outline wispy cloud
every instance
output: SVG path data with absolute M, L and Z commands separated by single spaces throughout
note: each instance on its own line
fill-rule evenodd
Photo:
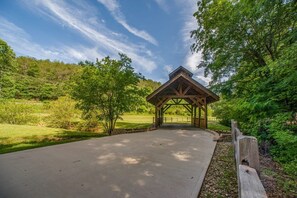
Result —
M 150 73 L 156 68 L 156 64 L 153 59 L 151 53 L 145 46 L 136 44 L 130 42 L 122 35 L 112 31 L 105 27 L 104 23 L 100 21 L 94 20 L 89 20 L 95 17 L 91 15 L 95 11 L 93 10 L 90 11 L 87 4 L 83 4 L 67 3 L 63 1 L 49 1 L 36 0 L 27 4 L 27 7 L 31 9 L 49 17 L 55 21 L 59 24 L 70 28 L 82 34 L 86 38 L 94 43 L 94 47 L 89 50 L 93 51 L 92 55 L 98 55 L 94 51 L 94 49 L 98 50 L 102 57 L 103 56 L 108 55 L 112 57 L 117 57 L 117 53 L 124 53 L 128 55 L 134 62 L 136 71 L 145 71 Z M 78 56 L 82 52 L 79 50 L 70 50 L 71 54 Z M 109 6 L 114 9 L 116 8 L 116 4 L 112 4 L 113 1 L 110 1 Z M 82 53 L 81 58 L 84 57 Z
M 48 47 L 50 48 L 45 48 L 33 42 L 29 34 L 22 29 L 4 18 L 0 17 L 0 38 L 4 39 L 13 49 L 17 54 L 25 56 L 30 56 L 34 57 L 38 59 L 47 59 L 64 61 L 73 63 L 82 60 L 90 58 L 91 57 L 81 52 L 87 49 L 79 46 L 75 48 L 81 53 L 73 54 L 74 49 L 68 46 L 58 46 L 58 48 Z
M 155 1 L 161 9 L 165 11 L 167 13 L 169 13 L 169 7 L 167 3 L 166 4 L 166 0 L 155 0 Z
M 171 73 L 173 71 L 173 67 L 171 65 L 167 65 L 163 67 L 165 68 L 164 69 L 166 73 L 167 74 Z
M 201 52 L 191 52 L 190 48 L 194 41 L 191 37 L 191 31 L 197 28 L 198 25 L 196 20 L 193 16 L 194 12 L 197 11 L 197 1 L 189 0 L 175 0 L 176 3 L 182 7 L 181 12 L 182 17 L 184 22 L 184 24 L 181 30 L 181 35 L 184 49 L 187 51 L 184 60 L 183 65 L 190 69 L 195 75 L 194 76 L 199 82 L 205 85 L 206 85 L 211 81 L 211 77 L 204 77 L 204 69 L 202 68 L 198 69 L 197 67 L 202 60 L 202 56 Z
M 120 24 L 127 30 L 134 35 L 143 39 L 155 45 L 158 45 L 158 43 L 156 39 L 144 30 L 139 30 L 136 28 L 128 24 L 124 15 L 121 11 L 119 2 L 116 0 L 96 0 L 105 6 L 110 12 L 111 14 L 118 23 Z

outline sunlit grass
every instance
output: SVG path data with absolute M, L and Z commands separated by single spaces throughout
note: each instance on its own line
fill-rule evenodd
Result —
M 4 153 L 16 151 L 45 146 L 56 144 L 64 143 L 74 141 L 87 139 L 93 137 L 101 137 L 107 135 L 103 133 L 81 132 L 69 130 L 54 128 L 36 126 L 20 125 L 0 124 L 0 153 Z
M 93 137 L 101 137 L 107 135 L 102 132 L 83 132 L 71 130 L 67 130 L 58 128 L 53 128 L 42 126 L 18 125 L 0 124 L 0 153 L 4 153 L 23 150 L 33 148 L 57 144 L 81 140 L 87 139 Z M 122 117 L 124 119 L 118 121 L 116 125 L 116 129 L 146 129 L 153 126 L 153 119 L 154 115 L 148 114 L 127 114 Z M 170 115 L 166 115 L 166 123 L 190 123 L 190 119 L 185 116 Z M 214 121 L 210 121 L 208 125 L 210 130 L 230 131 L 230 127 L 223 126 Z
M 230 132 L 231 130 L 231 128 L 220 124 L 216 121 L 209 121 L 208 124 L 208 129 L 216 131 L 226 132 Z

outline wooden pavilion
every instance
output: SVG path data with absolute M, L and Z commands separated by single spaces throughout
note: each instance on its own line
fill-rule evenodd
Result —
M 214 102 L 218 101 L 219 97 L 214 93 L 196 81 L 192 78 L 193 74 L 188 70 L 181 66 L 169 74 L 169 80 L 158 88 L 154 92 L 147 96 L 146 100 L 155 106 L 155 127 L 159 127 L 163 124 L 164 114 L 172 105 L 180 105 L 186 108 L 190 112 L 191 116 L 191 125 L 201 128 L 207 128 L 207 105 Z

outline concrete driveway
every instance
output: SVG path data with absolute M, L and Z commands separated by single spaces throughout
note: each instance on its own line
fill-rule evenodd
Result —
M 31 197 L 97 197 L 108 198 L 122 197 L 126 198 L 135 197 L 143 198 L 147 197 L 174 198 L 172 197 L 184 198 L 197 196 L 214 150 L 216 143 L 212 141 L 212 134 L 202 130 L 196 129 L 160 129 L 155 131 L 140 133 L 120 135 L 52 146 L 0 155 L 0 197 Z

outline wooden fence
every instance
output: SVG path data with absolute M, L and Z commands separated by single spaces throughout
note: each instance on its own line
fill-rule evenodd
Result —
M 234 147 L 237 172 L 238 186 L 238 192 L 240 198 L 261 198 L 267 197 L 265 190 L 259 178 L 260 170 L 259 156 L 258 149 L 258 143 L 256 138 L 251 136 L 247 136 L 243 135 L 241 131 L 239 130 L 238 125 L 236 121 L 232 120 L 231 123 L 232 140 Z
M 190 123 L 191 121 L 191 117 L 181 117 L 183 116 L 177 117 L 167 117 L 169 116 L 163 118 L 163 123 Z M 220 120 L 214 117 L 208 117 L 208 121 L 213 121 L 215 122 Z M 152 118 L 154 124 L 155 121 L 155 117 Z

